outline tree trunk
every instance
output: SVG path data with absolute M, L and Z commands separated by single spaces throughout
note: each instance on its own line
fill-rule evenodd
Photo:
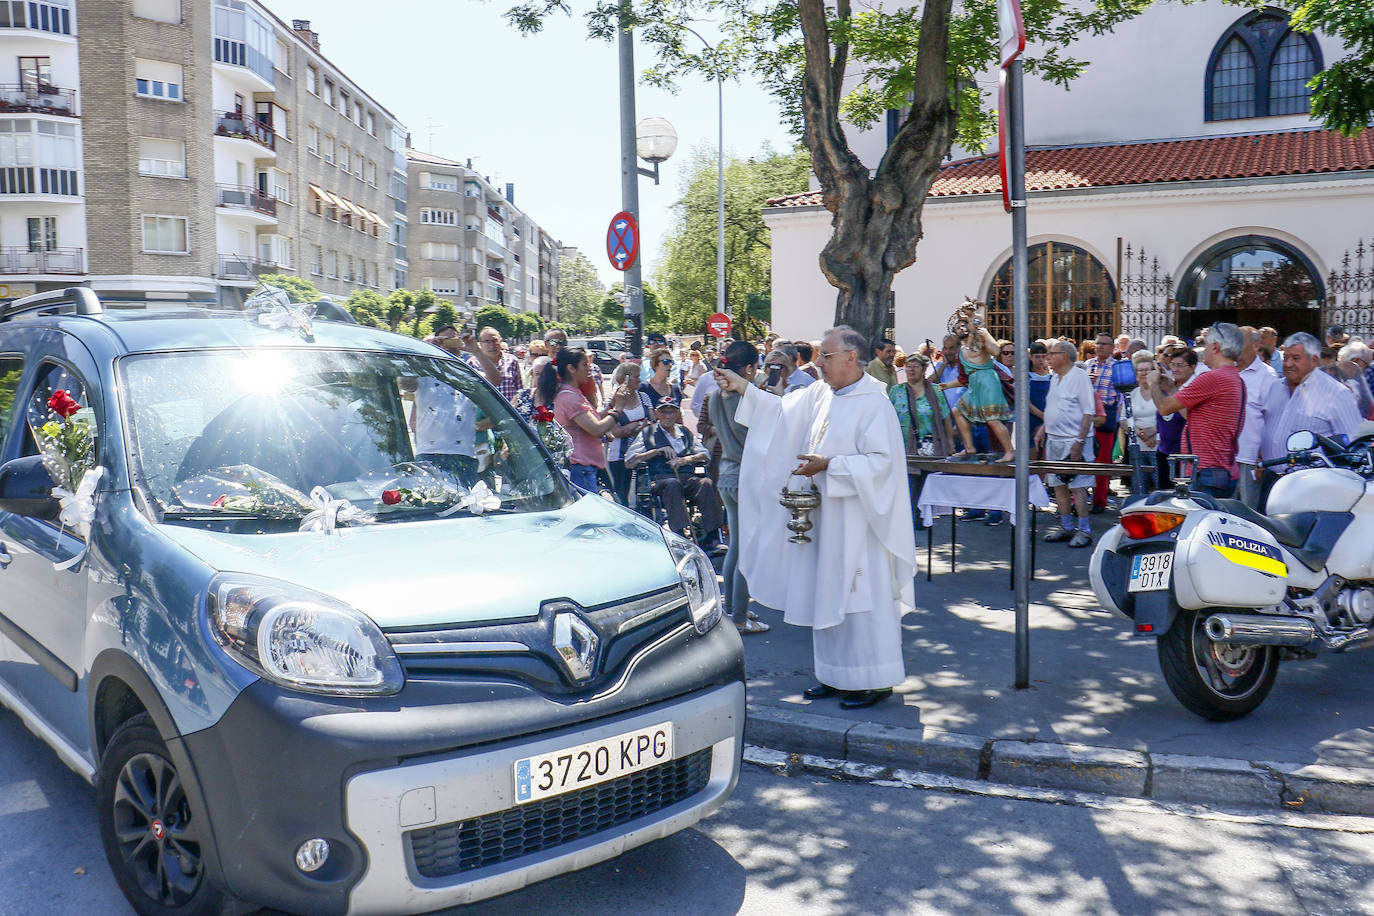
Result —
M 953 140 L 955 120 L 947 61 L 952 0 L 924 0 L 911 112 L 890 143 L 874 175 L 850 149 L 840 122 L 839 110 L 848 49 L 844 43 L 837 44 L 832 55 L 825 0 L 797 0 L 806 53 L 802 98 L 806 142 L 826 206 L 832 213 L 833 232 L 819 259 L 822 272 L 837 291 L 835 322 L 853 327 L 873 343 L 884 333 L 892 281 L 897 272 L 914 262 L 921 231 L 921 212 L 930 187 Z M 836 16 L 849 18 L 849 0 L 835 0 Z

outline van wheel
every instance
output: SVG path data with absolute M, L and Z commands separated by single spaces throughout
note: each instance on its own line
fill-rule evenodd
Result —
M 100 833 L 106 856 L 117 883 L 133 908 L 142 916 L 214 916 L 224 911 L 226 899 L 206 878 L 202 852 L 202 826 L 191 807 L 177 769 L 150 717 L 145 712 L 128 720 L 115 731 L 103 755 L 96 783 Z
M 1256 646 L 1235 646 L 1224 643 L 1213 643 L 1204 630 L 1209 613 L 1184 610 L 1179 612 L 1170 629 L 1157 639 L 1157 648 L 1164 679 L 1176 698 L 1190 711 L 1213 721 L 1227 721 L 1245 716 L 1261 704 L 1274 685 L 1278 664 L 1278 651 L 1276 647 Z

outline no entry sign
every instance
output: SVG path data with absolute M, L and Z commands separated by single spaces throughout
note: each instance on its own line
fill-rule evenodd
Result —
M 714 313 L 708 320 L 707 324 L 710 335 L 717 338 L 724 338 L 730 333 L 732 325 L 731 318 L 723 313 Z
M 632 214 L 622 211 L 613 217 L 608 228 L 607 239 L 607 253 L 611 264 L 616 270 L 627 271 L 634 265 L 637 257 L 639 243 L 637 222 Z

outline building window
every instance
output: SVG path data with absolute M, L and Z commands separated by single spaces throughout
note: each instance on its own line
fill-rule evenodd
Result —
M 367 115 L 367 132 L 374 137 L 376 137 L 376 116 L 374 112 L 369 111 Z
M 315 276 L 321 276 L 323 273 L 323 250 L 321 246 L 315 245 L 312 248 L 311 274 Z
M 341 90 L 339 94 L 339 111 L 347 118 L 350 110 L 349 105 L 349 95 L 347 91 Z
M 310 123 L 307 127 L 307 152 L 313 155 L 319 155 L 320 137 L 319 127 Z
M 361 128 L 364 124 L 364 107 L 361 102 L 354 101 L 354 122 Z
M 455 243 L 446 243 L 428 242 L 422 245 L 421 256 L 430 260 L 449 260 L 456 261 L 460 259 L 460 253 L 459 246 Z
M 457 210 L 445 209 L 422 208 L 420 213 L 421 223 L 437 225 L 456 226 L 458 221 Z
M 332 108 L 336 106 L 336 92 L 334 83 L 329 79 L 325 77 L 324 82 L 325 91 L 324 100 L 327 105 Z
M 282 203 L 291 203 L 290 182 L 290 175 L 273 167 L 258 172 L 258 187 L 260 192 L 275 198 Z
M 335 138 L 331 135 L 325 134 L 322 149 L 322 157 L 324 161 L 330 164 L 334 164 L 335 160 L 336 143 Z
M 185 144 L 181 141 L 151 138 L 139 138 L 139 173 L 146 176 L 159 177 L 186 178 L 185 162 Z
M 188 253 L 188 220 L 184 217 L 149 215 L 142 215 L 142 249 L 145 253 L 184 254 Z
M 1213 121 L 1308 113 L 1311 91 L 1307 84 L 1322 67 L 1319 45 L 1312 36 L 1293 32 L 1282 14 L 1262 9 L 1244 16 L 1223 34 L 1214 48 L 1208 64 L 1205 91 L 1206 120 Z
M 312 66 L 307 66 L 306 81 L 306 89 L 312 94 L 318 96 L 319 94 L 318 83 L 319 79 L 317 69 Z
M 431 190 L 458 191 L 458 181 L 457 176 L 447 174 L 431 173 L 421 173 L 421 186 Z
M 460 286 L 457 278 L 425 278 L 423 282 L 424 288 L 429 290 L 438 295 L 459 295 Z
M 259 75 L 269 85 L 274 82 L 273 61 L 276 44 L 275 33 L 270 23 L 256 9 L 240 0 L 215 0 L 213 16 L 213 55 L 215 61 L 244 67 Z
M 377 164 L 369 159 L 367 162 L 367 183 L 374 188 L 377 187 Z
M 327 276 L 332 279 L 338 279 L 338 253 L 334 250 L 328 250 L 325 256 L 325 267 Z
M 342 144 L 339 149 L 339 154 L 337 163 L 344 172 L 349 172 L 351 168 L 351 154 L 350 147 L 346 144 Z
M 290 75 L 290 52 L 289 45 L 284 41 L 279 38 L 276 41 L 274 65 L 278 71 L 289 77 Z
M 57 238 L 57 222 L 56 217 L 47 216 L 43 217 L 27 217 L 28 245 L 28 250 L 32 252 L 41 251 L 50 251 L 58 249 Z
M 136 94 L 142 97 L 178 101 L 182 100 L 182 67 L 178 64 L 162 61 L 135 59 Z
M 1115 327 L 1117 318 L 1115 286 L 1105 267 L 1090 254 L 1082 249 L 1064 242 L 1048 242 L 1030 246 L 1028 254 L 1028 280 L 1030 332 L 1033 337 L 1051 338 L 1066 335 L 1078 340 L 1093 337 L 1105 329 L 1109 331 Z M 1009 258 L 994 277 L 985 300 L 988 305 L 988 330 L 998 339 L 1011 337 L 1012 262 Z
M 180 0 L 134 0 L 132 7 L 132 13 L 135 17 L 176 24 L 181 22 Z
M 0 28 L 31 29 L 66 35 L 71 35 L 70 0 L 56 0 L 56 2 L 20 2 L 0 2 Z

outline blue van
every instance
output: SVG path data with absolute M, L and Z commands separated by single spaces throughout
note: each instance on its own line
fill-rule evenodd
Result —
M 738 780 L 746 693 L 740 639 L 723 617 L 715 572 L 701 550 L 634 513 L 570 486 L 529 428 L 483 378 L 446 352 L 417 340 L 355 325 L 313 320 L 291 306 L 255 313 L 152 302 L 104 306 L 89 288 L 69 288 L 0 305 L 0 699 L 97 790 L 99 828 L 111 870 L 140 914 L 219 914 L 240 902 L 311 914 L 422 912 L 493 896 L 605 859 L 688 826 L 720 807 Z

